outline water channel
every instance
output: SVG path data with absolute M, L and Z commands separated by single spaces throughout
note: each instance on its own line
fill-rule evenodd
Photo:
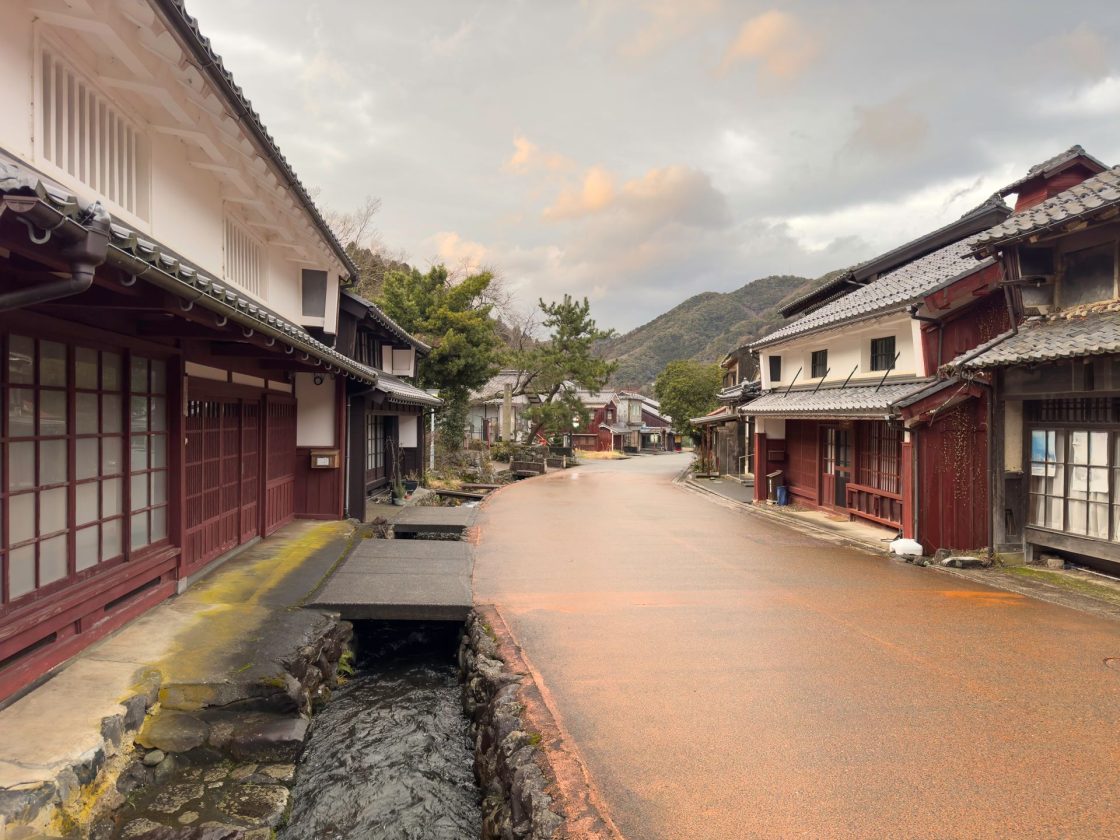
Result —
M 473 754 L 461 705 L 456 659 L 460 625 L 447 623 L 361 622 L 356 626 L 357 671 L 314 719 L 309 741 L 298 769 L 288 827 L 279 834 L 280 840 L 412 840 L 473 840 L 481 835 L 480 795 L 472 771 Z

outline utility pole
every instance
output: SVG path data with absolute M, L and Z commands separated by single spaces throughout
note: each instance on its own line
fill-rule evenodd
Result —
M 433 472 L 435 465 L 435 441 L 436 419 L 436 409 L 432 407 L 430 418 L 429 466 L 429 472 Z M 433 396 L 438 397 L 439 393 L 438 389 L 427 389 L 427 392 Z

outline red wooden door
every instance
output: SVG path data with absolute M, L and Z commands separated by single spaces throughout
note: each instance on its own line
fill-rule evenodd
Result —
M 184 463 L 186 478 L 185 504 L 184 564 L 187 575 L 197 571 L 215 558 L 258 535 L 259 531 L 260 435 L 260 407 L 257 401 L 228 396 L 201 396 L 188 402 L 186 425 L 186 449 Z
M 241 406 L 240 505 L 240 542 L 246 542 L 260 533 L 260 508 L 259 504 L 260 484 L 260 448 L 261 426 L 260 421 L 261 407 L 258 401 L 244 401 Z
M 296 422 L 296 406 L 294 400 L 269 395 L 266 399 L 266 446 L 265 457 L 266 465 L 264 534 L 268 535 L 294 518 L 295 494 Z
M 821 453 L 821 487 L 820 504 L 837 510 L 846 509 L 846 489 L 851 476 L 852 451 L 851 430 L 830 426 L 822 429 Z

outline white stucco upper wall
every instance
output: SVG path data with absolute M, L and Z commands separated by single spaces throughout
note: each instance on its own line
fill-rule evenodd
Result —
M 5 116 L 0 122 L 0 147 L 85 199 L 99 199 L 118 218 L 215 276 L 234 283 L 225 251 L 224 221 L 228 215 L 245 228 L 263 249 L 261 290 L 241 289 L 292 321 L 302 324 L 301 271 L 305 268 L 328 272 L 326 318 L 311 322 L 333 333 L 337 325 L 338 279 L 346 270 L 294 194 L 233 117 L 229 107 L 192 64 L 154 12 L 143 3 L 108 3 L 100 16 L 83 11 L 82 6 L 45 0 L 40 9 L 29 3 L 6 3 L 0 35 L 0 106 Z M 43 116 L 50 104 L 43 90 L 45 51 L 61 60 L 87 93 L 112 106 L 137 133 L 136 198 L 131 208 L 114 200 L 80 170 L 80 164 L 60 165 L 47 147 Z M 67 127 L 81 123 L 78 116 L 67 114 Z
M 761 379 L 763 390 L 775 387 L 820 383 L 822 378 L 812 378 L 811 357 L 814 351 L 827 350 L 828 375 L 824 382 L 840 384 L 851 374 L 851 382 L 867 382 L 883 378 L 884 371 L 871 371 L 871 340 L 893 336 L 895 340 L 895 349 L 899 356 L 890 376 L 923 375 L 922 347 L 920 340 L 920 323 L 903 314 L 895 314 L 795 338 L 760 350 Z M 782 358 L 781 380 L 771 381 L 769 358 L 776 355 Z

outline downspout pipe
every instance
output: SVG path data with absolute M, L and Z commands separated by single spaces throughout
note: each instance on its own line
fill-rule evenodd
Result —
M 107 259 L 110 224 L 110 217 L 99 202 L 92 204 L 77 221 L 45 203 L 36 196 L 6 196 L 0 204 L 0 213 L 10 212 L 27 227 L 32 242 L 44 245 L 56 238 L 62 246 L 56 252 L 69 263 L 69 275 L 16 290 L 0 293 L 0 311 L 7 311 L 43 303 L 83 293 L 92 286 L 97 268 Z

